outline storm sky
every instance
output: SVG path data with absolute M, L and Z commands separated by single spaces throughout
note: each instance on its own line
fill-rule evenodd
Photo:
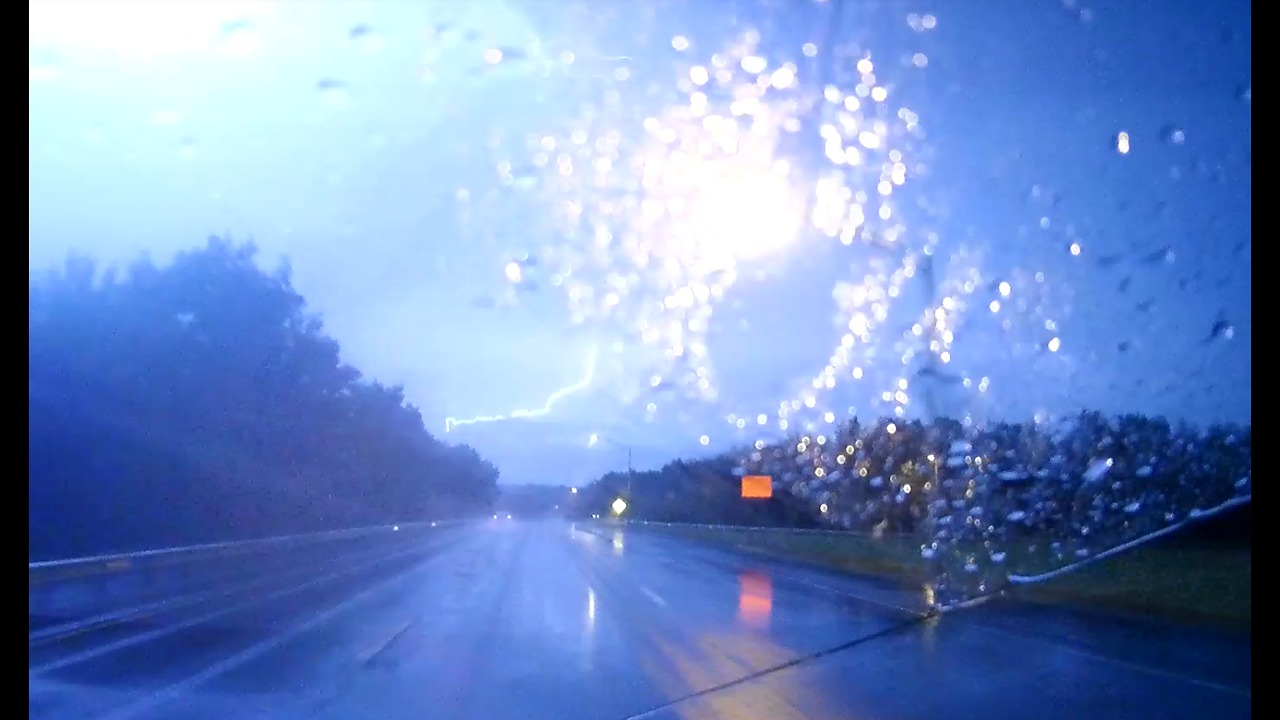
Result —
M 851 416 L 921 415 L 926 397 L 948 416 L 1020 420 L 1088 409 L 1159 414 L 1196 423 L 1251 420 L 1251 27 L 1248 2 L 1029 0 L 851 3 L 838 14 L 828 2 L 460 2 L 88 2 L 33 0 L 30 10 L 30 269 L 58 264 L 73 249 L 116 264 L 149 252 L 158 262 L 215 234 L 256 241 L 267 264 L 288 257 L 296 284 L 358 369 L 405 390 L 436 435 L 475 446 L 500 466 L 504 482 L 581 483 L 632 460 L 641 468 Z M 815 215 L 839 205 L 833 233 L 823 233 Z M 921 379 L 926 355 L 945 379 Z M 935 283 L 925 283 L 924 257 L 931 257 Z

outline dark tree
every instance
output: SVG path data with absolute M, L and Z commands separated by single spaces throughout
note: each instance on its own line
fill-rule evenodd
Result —
M 340 349 L 292 286 L 287 266 L 269 274 L 258 267 L 253 246 L 213 239 L 202 249 L 181 253 L 165 268 L 142 258 L 122 273 L 100 272 L 88 258 L 72 257 L 59 270 L 31 277 L 29 292 L 29 482 L 30 558 L 40 559 L 462 515 L 487 511 L 496 496 L 497 469 L 469 448 L 445 445 L 428 433 L 418 410 L 406 402 L 401 389 L 363 380 L 359 372 L 341 361 Z

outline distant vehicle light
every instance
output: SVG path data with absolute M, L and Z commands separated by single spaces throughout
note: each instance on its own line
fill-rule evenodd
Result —
M 399 530 L 399 526 L 398 525 L 394 525 L 392 528 L 393 531 L 397 531 Z
M 511 514 L 507 514 L 505 518 L 509 520 L 512 519 L 512 515 Z
M 496 514 L 494 514 L 493 517 L 494 520 L 498 519 L 498 515 Z

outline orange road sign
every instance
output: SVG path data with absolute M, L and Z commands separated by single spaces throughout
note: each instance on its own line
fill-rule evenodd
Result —
M 744 498 L 768 498 L 772 497 L 772 480 L 771 476 L 749 476 L 742 477 L 741 488 L 741 496 Z

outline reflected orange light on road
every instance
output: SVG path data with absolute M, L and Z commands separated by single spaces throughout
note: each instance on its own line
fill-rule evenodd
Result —
M 744 623 L 753 627 L 763 627 L 767 625 L 771 614 L 772 606 L 772 586 L 770 577 L 766 574 L 756 571 L 745 571 L 739 575 L 740 592 L 739 607 L 739 617 Z
M 742 477 L 741 488 L 741 496 L 744 498 L 768 498 L 772 497 L 772 480 L 771 476 L 750 475 Z

